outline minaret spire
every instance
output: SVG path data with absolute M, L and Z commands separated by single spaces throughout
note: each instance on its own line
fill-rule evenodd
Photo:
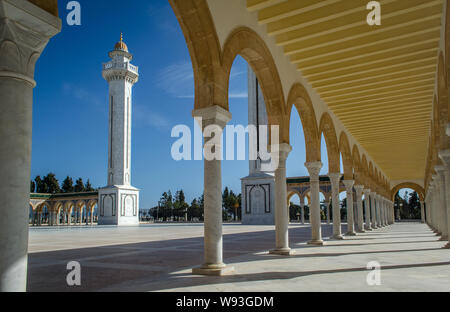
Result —
M 139 75 L 138 71 L 138 67 L 131 64 L 132 56 L 123 40 L 123 34 L 121 31 L 120 41 L 115 44 L 114 49 L 109 54 L 111 60 L 103 65 L 102 75 L 109 85 L 109 94 L 108 98 L 109 106 L 109 126 L 108 155 L 107 186 L 99 190 L 99 224 L 113 224 L 118 225 L 125 224 L 130 225 L 139 223 L 138 215 L 139 205 L 139 190 L 131 186 L 131 154 L 132 90 L 133 86 L 138 80 Z

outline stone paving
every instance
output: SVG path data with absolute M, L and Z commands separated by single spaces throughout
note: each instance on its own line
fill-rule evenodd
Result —
M 443 249 L 445 242 L 440 241 L 424 223 L 398 223 L 388 227 L 346 238 L 340 241 L 328 239 L 332 232 L 332 225 L 322 224 L 322 231 L 327 246 L 320 247 L 307 245 L 310 235 L 310 225 L 291 224 L 289 230 L 291 247 L 297 252 L 291 257 L 271 255 L 267 251 L 274 247 L 275 235 L 274 226 L 252 226 L 237 224 L 224 224 L 224 262 L 235 267 L 234 275 L 218 277 L 193 276 L 190 269 L 201 264 L 203 260 L 203 224 L 154 224 L 135 227 L 107 227 L 93 226 L 49 228 L 30 228 L 29 248 L 28 291 L 253 291 L 450 291 L 450 249 Z M 66 286 L 67 262 L 73 260 L 79 261 L 81 265 L 81 286 Z M 366 264 L 371 261 L 378 261 L 381 266 L 381 286 L 369 286 L 366 281 L 369 271 Z

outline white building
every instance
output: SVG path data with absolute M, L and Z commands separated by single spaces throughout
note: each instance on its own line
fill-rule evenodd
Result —
M 258 156 L 257 160 L 249 160 L 249 175 L 241 179 L 242 205 L 242 224 L 248 224 L 271 225 L 275 224 L 274 210 L 275 204 L 275 196 L 274 194 L 275 180 L 273 172 L 264 172 L 261 168 L 262 162 Z M 256 76 L 250 67 L 248 67 L 248 124 L 256 126 L 258 139 L 253 143 L 257 145 L 255 149 L 259 156 L 262 146 L 267 140 L 260 140 L 264 136 L 268 136 L 268 131 L 265 133 L 259 133 L 263 130 L 258 126 L 268 125 L 266 109 L 263 95 Z
M 103 69 L 102 73 L 103 77 L 109 84 L 109 121 L 108 164 L 108 185 L 99 190 L 98 210 L 98 224 L 119 225 L 135 225 L 139 224 L 139 190 L 131 185 L 131 131 L 132 91 L 133 85 L 139 80 L 138 67 L 131 64 L 132 57 L 121 35 L 121 39 L 115 46 L 113 51 L 109 52 L 111 60 L 107 63 L 103 64 Z

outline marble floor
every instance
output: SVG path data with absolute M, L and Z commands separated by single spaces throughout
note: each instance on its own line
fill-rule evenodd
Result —
M 273 226 L 252 226 L 237 224 L 223 224 L 224 261 L 236 269 L 233 275 L 218 277 L 193 276 L 190 269 L 203 263 L 203 224 L 154 224 L 132 227 L 92 226 L 49 228 L 30 228 L 29 241 L 28 291 L 263 291 L 450 291 L 450 249 L 442 249 L 446 242 L 439 241 L 425 224 L 404 222 L 339 241 L 330 240 L 332 225 L 322 224 L 322 232 L 327 245 L 322 247 L 310 246 L 305 243 L 310 239 L 310 225 L 290 224 L 289 231 L 291 248 L 295 249 L 295 255 L 288 257 L 268 254 L 268 250 L 274 247 L 275 235 Z M 81 286 L 67 286 L 66 277 L 69 272 L 66 268 L 69 261 L 78 261 L 81 265 Z M 367 269 L 367 263 L 375 261 L 381 265 L 380 276 L 381 285 L 368 286 L 367 275 L 373 271 Z M 347 229 L 345 223 L 341 230 Z

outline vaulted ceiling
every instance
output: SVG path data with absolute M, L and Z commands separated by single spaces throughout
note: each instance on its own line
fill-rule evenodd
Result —
M 247 10 L 258 13 L 258 21 L 283 49 L 285 53 L 337 117 L 366 150 L 391 180 L 414 179 L 423 179 L 425 170 L 428 139 L 436 73 L 443 6 L 443 0 L 381 0 L 381 25 L 368 26 L 367 21 L 367 0 L 247 0 Z

